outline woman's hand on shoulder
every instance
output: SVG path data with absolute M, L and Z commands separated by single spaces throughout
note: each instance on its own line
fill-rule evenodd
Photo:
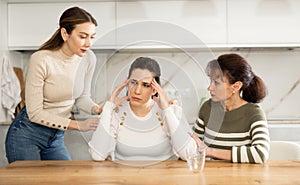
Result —
M 128 99 L 128 96 L 127 95 L 121 98 L 118 97 L 121 91 L 128 85 L 129 81 L 128 79 L 124 81 L 113 91 L 113 92 L 111 97 L 110 97 L 109 101 L 113 103 L 117 106 L 118 106 L 123 102 Z
M 96 130 L 99 123 L 99 118 L 90 118 L 83 121 L 79 121 L 78 123 L 78 126 L 80 131 L 84 131 L 85 133 L 85 131 L 94 130 L 94 131 Z

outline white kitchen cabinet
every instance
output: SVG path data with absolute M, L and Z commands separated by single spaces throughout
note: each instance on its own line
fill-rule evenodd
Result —
M 50 37 L 58 27 L 58 20 L 62 12 L 67 8 L 75 5 L 80 6 L 91 12 L 98 22 L 96 41 L 93 48 L 97 49 L 132 48 L 173 48 L 234 47 L 287 47 L 300 46 L 300 0 L 203 0 L 199 1 L 181 0 L 152 1 L 148 0 L 128 1 L 112 1 L 84 2 L 80 0 L 76 0 L 71 3 L 59 3 L 58 1 L 46 0 L 39 2 L 39 0 L 34 0 L 35 3 L 31 3 L 24 0 L 24 3 L 16 3 L 12 0 L 8 5 L 8 48 L 11 50 L 27 50 L 36 49 Z
M 228 0 L 228 44 L 236 45 L 263 46 L 271 47 L 284 46 L 300 46 L 300 0 L 232 0 Z
M 116 2 L 117 28 L 117 43 L 118 47 L 156 47 L 160 48 L 169 47 L 203 47 L 203 43 L 209 46 L 224 44 L 226 44 L 226 1 L 222 0 L 207 0 L 203 1 L 138 1 Z
M 115 34 L 113 33 L 115 29 L 115 2 L 95 2 L 91 3 L 87 2 L 81 3 L 40 3 L 8 4 L 8 46 L 10 50 L 19 50 L 36 49 L 47 40 L 51 37 L 54 32 L 58 29 L 59 18 L 64 10 L 73 6 L 79 6 L 90 12 L 94 16 L 98 23 L 96 38 L 93 48 L 105 49 L 108 48 L 114 48 L 115 44 Z

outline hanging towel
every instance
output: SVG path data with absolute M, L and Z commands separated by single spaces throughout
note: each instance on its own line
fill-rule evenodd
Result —
M 6 110 L 8 115 L 13 119 L 14 119 L 14 114 L 16 106 L 18 105 L 21 100 L 20 94 L 21 90 L 19 81 L 7 56 L 4 56 L 3 59 L 2 71 L 1 76 L 1 89 L 2 95 L 1 100 L 1 104 L 5 110 Z
M 13 69 L 19 81 L 21 90 L 20 97 L 21 95 L 21 100 L 19 104 L 17 106 L 15 110 L 14 116 L 18 116 L 17 115 L 25 105 L 25 87 L 23 75 L 22 69 L 17 67 L 13 67 Z

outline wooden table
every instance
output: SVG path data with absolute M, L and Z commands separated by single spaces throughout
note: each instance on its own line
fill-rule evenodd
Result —
M 101 184 L 129 184 L 133 185 L 148 184 L 154 185 L 181 184 L 188 185 L 192 184 L 225 185 L 229 184 L 233 185 L 254 184 L 272 185 L 285 184 L 289 184 L 293 185 L 300 184 L 300 161 L 269 161 L 265 164 L 237 164 L 221 161 L 206 161 L 205 168 L 203 172 L 196 174 L 188 170 L 186 162 L 182 161 L 169 161 L 161 162 L 146 166 L 133 166 L 120 164 L 109 161 L 100 162 L 86 161 L 19 161 L 8 165 L 0 169 L 0 185 L 41 185 L 46 184 L 57 185 L 61 184 L 66 185 Z

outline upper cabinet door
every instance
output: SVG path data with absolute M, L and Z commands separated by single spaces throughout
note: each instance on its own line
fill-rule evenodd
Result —
M 228 0 L 228 43 L 237 45 L 246 44 L 250 46 L 288 46 L 299 45 L 300 41 L 300 0 Z
M 49 39 L 59 26 L 59 19 L 64 10 L 73 6 L 79 6 L 91 13 L 95 18 L 97 20 L 98 24 L 95 42 L 93 48 L 115 48 L 115 33 L 111 33 L 115 31 L 115 4 L 112 2 L 100 2 L 98 3 L 73 3 L 75 4 L 67 3 L 40 3 L 12 4 L 8 4 L 8 46 L 10 50 L 17 50 L 36 49 L 40 47 L 43 43 Z
M 206 0 L 202 1 L 137 1 L 117 2 L 116 10 L 117 20 L 117 46 L 120 47 L 152 47 L 151 46 L 160 48 L 167 47 L 202 47 L 205 45 L 226 44 L 226 1 L 222 0 Z

